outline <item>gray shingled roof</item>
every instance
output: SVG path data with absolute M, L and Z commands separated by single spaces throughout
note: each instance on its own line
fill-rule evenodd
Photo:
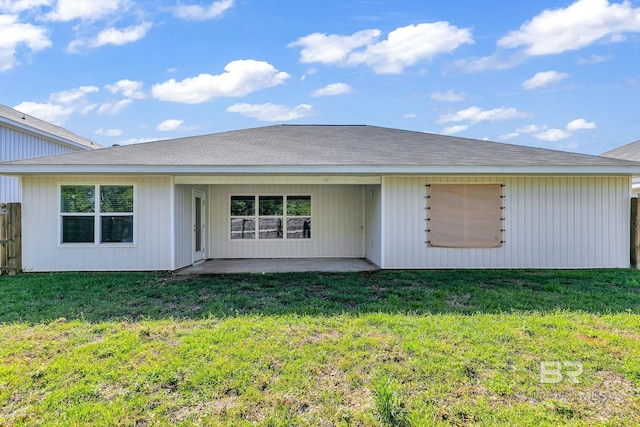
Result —
M 201 171 L 213 170 L 202 167 L 241 166 L 269 167 L 282 166 L 317 166 L 354 167 L 398 166 L 403 167 L 468 167 L 519 167 L 534 166 L 571 167 L 580 166 L 584 169 L 589 167 L 630 168 L 639 171 L 640 163 L 602 157 L 426 133 L 363 125 L 276 125 L 257 128 L 108 148 L 49 157 L 21 160 L 2 164 L 13 167 L 30 165 L 57 166 L 86 166 L 115 167 L 120 172 L 142 166 L 167 167 L 167 171 L 181 167 L 191 168 L 200 167 Z
M 68 130 L 61 127 L 36 118 L 6 106 L 0 104 L 0 119 L 5 119 L 12 122 L 20 127 L 25 126 L 33 129 L 76 144 L 95 149 L 96 148 L 101 148 L 102 146 L 91 140 L 80 136 Z
M 634 161 L 640 161 L 640 140 L 633 142 L 614 149 L 607 151 L 600 156 L 622 159 Z

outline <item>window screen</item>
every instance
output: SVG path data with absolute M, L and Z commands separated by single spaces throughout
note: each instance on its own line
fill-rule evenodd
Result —
M 428 245 L 432 247 L 461 248 L 494 248 L 502 246 L 502 185 L 498 184 L 432 184 L 427 186 L 428 202 Z
M 102 243 L 132 243 L 134 235 L 134 189 L 132 185 L 61 185 L 60 191 L 61 243 Z

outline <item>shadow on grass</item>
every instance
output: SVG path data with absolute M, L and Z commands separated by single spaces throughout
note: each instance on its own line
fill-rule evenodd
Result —
M 33 323 L 44 322 L 59 318 L 82 319 L 92 322 L 119 320 L 220 317 L 242 315 L 279 315 L 283 314 L 318 315 L 377 312 L 396 313 L 453 313 L 460 314 L 565 310 L 595 313 L 640 313 L 640 271 L 621 270 L 486 270 L 382 271 L 371 273 L 320 273 L 236 274 L 209 276 L 175 276 L 168 274 L 136 273 L 81 273 L 25 274 L 14 277 L 0 276 L 0 323 L 25 322 Z

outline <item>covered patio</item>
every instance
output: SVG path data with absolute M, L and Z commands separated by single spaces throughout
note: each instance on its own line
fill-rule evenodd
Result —
M 281 258 L 275 259 L 210 259 L 195 265 L 186 267 L 175 272 L 176 275 L 221 274 L 246 273 L 276 273 L 299 272 L 371 272 L 379 269 L 376 265 L 363 258 Z

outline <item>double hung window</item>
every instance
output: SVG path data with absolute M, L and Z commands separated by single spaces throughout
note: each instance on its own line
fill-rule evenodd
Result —
M 74 243 L 100 244 L 119 243 L 132 243 L 134 236 L 134 185 L 61 185 L 60 190 L 61 244 Z

